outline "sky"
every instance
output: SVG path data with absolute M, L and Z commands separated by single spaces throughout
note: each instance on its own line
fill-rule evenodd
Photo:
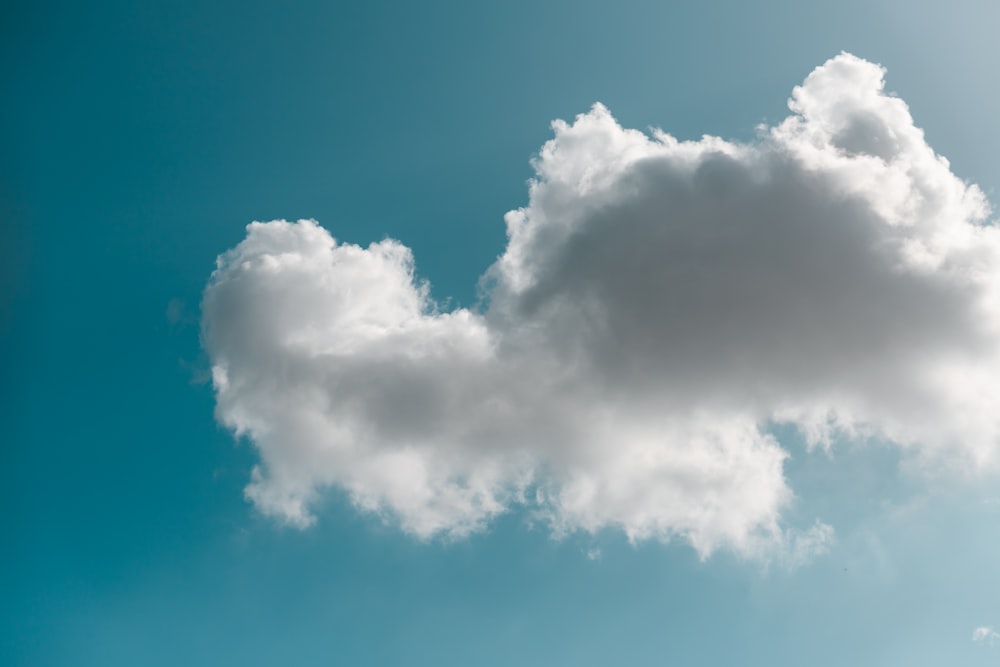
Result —
M 835 3 L 404 3 L 6 3 L 0 11 L 0 59 L 6 94 L 0 127 L 0 554 L 0 663 L 12 665 L 535 665 L 998 665 L 1000 658 L 1000 238 L 997 228 L 1000 95 L 993 86 L 1000 7 L 988 2 L 847 2 Z

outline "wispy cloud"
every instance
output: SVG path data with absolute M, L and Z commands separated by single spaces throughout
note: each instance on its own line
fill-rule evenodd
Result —
M 261 460 L 245 493 L 261 511 L 304 527 L 314 520 L 311 507 L 325 486 L 344 488 L 359 508 L 385 516 L 416 536 L 466 535 L 515 505 L 528 506 L 558 534 L 618 527 L 633 540 L 683 538 L 705 556 L 721 546 L 753 557 L 781 550 L 793 561 L 825 549 L 832 531 L 821 523 L 802 533 L 784 526 L 781 512 L 793 499 L 782 472 L 786 453 L 763 426 L 773 420 L 795 423 L 813 443 L 828 442 L 833 435 L 875 434 L 938 462 L 975 468 L 994 464 L 1000 435 L 1000 230 L 985 223 L 989 208 L 979 188 L 961 181 L 926 143 L 903 101 L 884 92 L 882 68 L 844 53 L 819 67 L 791 94 L 791 116 L 746 145 L 711 137 L 692 142 L 623 128 L 601 104 L 569 123 L 559 121 L 537 157 L 527 206 L 507 214 L 508 246 L 483 278 L 484 309 L 442 312 L 414 276 L 411 251 L 392 239 L 362 247 L 338 243 L 314 221 L 253 223 L 244 241 L 221 257 L 203 298 L 204 344 L 213 364 L 220 421 L 254 441 Z
M 980 642 L 987 642 L 992 646 L 1000 637 L 1000 633 L 996 632 L 992 627 L 983 626 L 976 628 L 973 632 L 972 637 L 973 641 Z

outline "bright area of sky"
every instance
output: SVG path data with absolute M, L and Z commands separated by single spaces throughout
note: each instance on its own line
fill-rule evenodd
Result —
M 250 220 L 313 218 L 340 240 L 364 245 L 390 236 L 409 246 L 436 299 L 473 306 L 477 279 L 505 248 L 504 212 L 528 205 L 529 160 L 552 135 L 550 124 L 604 103 L 625 128 L 659 127 L 683 140 L 710 134 L 750 142 L 758 124 L 782 121 L 790 93 L 814 68 L 843 50 L 886 66 L 887 87 L 905 100 L 931 146 L 992 200 L 1000 181 L 1000 98 L 994 86 L 1000 6 L 990 2 L 849 2 L 579 3 L 215 3 L 7 3 L 3 10 L 0 64 L 5 82 L 0 163 L 0 361 L 2 537 L 0 663 L 12 665 L 663 665 L 996 665 L 1000 656 L 1000 490 L 993 478 L 927 475 L 889 446 L 836 443 L 829 453 L 808 450 L 792 428 L 776 433 L 790 455 L 784 474 L 796 497 L 782 517 L 801 527 L 821 518 L 836 534 L 824 552 L 795 567 L 763 564 L 722 547 L 704 561 L 684 540 L 630 542 L 617 530 L 558 538 L 517 508 L 463 539 L 422 541 L 328 493 L 313 509 L 318 522 L 304 531 L 263 515 L 242 496 L 258 454 L 214 421 L 215 399 L 199 337 L 200 303 L 217 255 L 241 242 Z

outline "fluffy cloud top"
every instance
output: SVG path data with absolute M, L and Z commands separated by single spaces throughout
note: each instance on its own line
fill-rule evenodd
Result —
M 752 556 L 780 550 L 797 559 L 822 546 L 831 531 L 821 523 L 803 534 L 782 527 L 781 513 L 793 497 L 782 473 L 786 453 L 767 430 L 773 422 L 795 423 L 813 443 L 828 443 L 832 436 L 879 437 L 941 462 L 976 470 L 995 463 L 1000 442 L 1000 237 L 980 189 L 961 181 L 927 144 L 903 101 L 884 92 L 883 68 L 844 53 L 816 69 L 791 95 L 791 116 L 747 145 L 710 137 L 688 142 L 622 128 L 601 104 L 569 123 L 558 120 L 536 159 L 528 206 L 506 214 L 509 246 L 483 277 L 484 307 L 442 312 L 414 276 L 412 253 L 393 239 L 361 247 L 339 243 L 313 221 L 252 223 L 243 242 L 220 257 L 203 302 L 203 341 L 212 362 L 219 420 L 254 443 L 261 457 L 246 494 L 260 510 L 302 527 L 314 521 L 309 507 L 327 486 L 344 489 L 358 507 L 388 517 L 416 536 L 465 535 L 515 505 L 525 505 L 557 533 L 619 527 L 632 539 L 685 539 L 705 556 L 721 546 Z

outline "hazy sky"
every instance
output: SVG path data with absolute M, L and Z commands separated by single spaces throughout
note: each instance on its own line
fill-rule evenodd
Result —
M 995 665 L 1000 658 L 1000 241 L 994 222 L 1000 184 L 995 3 L 881 2 L 802 3 L 459 3 L 185 3 L 7 4 L 0 19 L 0 65 L 6 85 L 0 151 L 0 490 L 3 509 L 0 662 L 13 665 L 908 665 Z

